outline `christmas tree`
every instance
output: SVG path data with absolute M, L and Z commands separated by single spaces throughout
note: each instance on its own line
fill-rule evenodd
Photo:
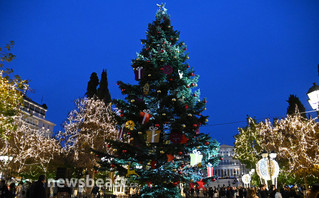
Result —
M 179 42 L 179 32 L 175 31 L 171 25 L 170 17 L 164 5 L 160 5 L 156 15 L 156 20 L 148 26 L 147 38 L 142 40 L 143 47 L 141 52 L 137 54 L 137 58 L 132 61 L 132 65 L 138 85 L 132 85 L 121 82 L 117 83 L 125 97 L 126 101 L 120 100 L 113 101 L 117 108 L 117 121 L 119 125 L 119 141 L 108 141 L 108 147 L 112 149 L 113 154 L 97 152 L 101 159 L 100 170 L 106 170 L 115 171 L 119 174 L 139 182 L 142 186 L 140 197 L 182 197 L 178 184 L 188 184 L 198 182 L 199 187 L 203 187 L 204 181 L 215 178 L 211 174 L 212 167 L 217 165 L 219 161 L 218 153 L 219 143 L 211 139 L 207 134 L 199 133 L 199 127 L 207 123 L 207 117 L 200 113 L 205 110 L 206 100 L 200 98 L 200 93 L 197 87 L 198 76 L 194 75 L 194 70 L 185 61 L 190 58 L 185 52 L 187 47 L 183 42 Z M 205 170 L 210 170 L 208 176 Z

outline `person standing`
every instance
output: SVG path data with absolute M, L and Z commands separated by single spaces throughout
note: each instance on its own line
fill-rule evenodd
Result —
M 8 195 L 8 198 L 15 198 L 16 196 L 16 190 L 15 183 L 11 183 L 9 187 L 10 187 Z
M 280 192 L 280 189 L 277 189 L 275 194 L 275 198 L 282 198 L 282 196 Z
M 34 182 L 31 186 L 30 193 L 30 197 L 33 198 L 47 198 L 46 191 L 46 179 L 45 175 L 40 175 L 38 179 L 38 181 Z

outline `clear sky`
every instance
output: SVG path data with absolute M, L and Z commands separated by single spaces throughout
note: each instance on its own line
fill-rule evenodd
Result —
M 237 128 L 245 126 L 246 114 L 260 118 L 285 116 L 288 104 L 286 101 L 291 93 L 297 95 L 307 110 L 311 110 L 306 94 L 313 82 L 319 82 L 317 67 L 319 63 L 319 0 L 206 0 L 194 1 L 188 0 L 178 1 L 168 0 L 165 5 L 170 15 L 173 27 L 181 32 L 181 40 L 185 41 L 190 58 L 188 62 L 200 76 L 199 85 L 202 97 L 206 97 L 208 101 L 206 115 L 210 116 L 209 126 L 201 127 L 202 131 L 210 134 L 221 143 L 234 144 L 233 136 L 237 133 Z M 13 52 L 17 57 L 12 66 L 17 74 L 31 81 L 30 85 L 34 92 L 27 95 L 39 103 L 46 103 L 48 107 L 47 119 L 57 124 L 56 130 L 59 130 L 69 111 L 74 107 L 73 102 L 76 98 L 84 96 L 91 72 L 97 72 L 100 77 L 103 68 L 108 70 L 109 87 L 112 98 L 122 98 L 115 81 L 121 80 L 125 82 L 136 83 L 130 63 L 142 47 L 140 40 L 144 38 L 148 24 L 154 20 L 158 1 L 144 0 L 111 1 L 101 0 L 40 0 L 0 0 L 0 45 L 3 46 L 11 40 L 16 42 Z M 222 123 L 239 122 L 232 124 Z

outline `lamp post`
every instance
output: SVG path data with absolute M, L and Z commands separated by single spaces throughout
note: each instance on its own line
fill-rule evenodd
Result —
M 313 83 L 313 86 L 308 90 L 307 94 L 309 98 L 309 100 L 308 101 L 312 108 L 312 109 L 316 110 L 318 115 L 319 115 L 319 86 L 315 83 Z
M 0 162 L 1 160 L 4 164 L 1 175 L 1 177 L 5 177 L 4 178 L 6 177 L 5 172 L 6 174 L 5 170 L 6 172 L 7 164 L 14 158 L 11 156 L 0 156 Z

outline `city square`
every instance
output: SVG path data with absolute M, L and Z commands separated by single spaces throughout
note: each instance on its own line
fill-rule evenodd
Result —
M 25 1 L 0 1 L 1 22 L 0 68 L 0 198 L 22 198 L 77 197 L 86 198 L 119 197 L 164 198 L 187 197 L 242 198 L 319 198 L 319 87 L 316 83 L 319 77 L 319 2 L 315 1 L 234 1 L 181 1 L 153 2 L 144 0 L 111 2 L 103 1 Z

